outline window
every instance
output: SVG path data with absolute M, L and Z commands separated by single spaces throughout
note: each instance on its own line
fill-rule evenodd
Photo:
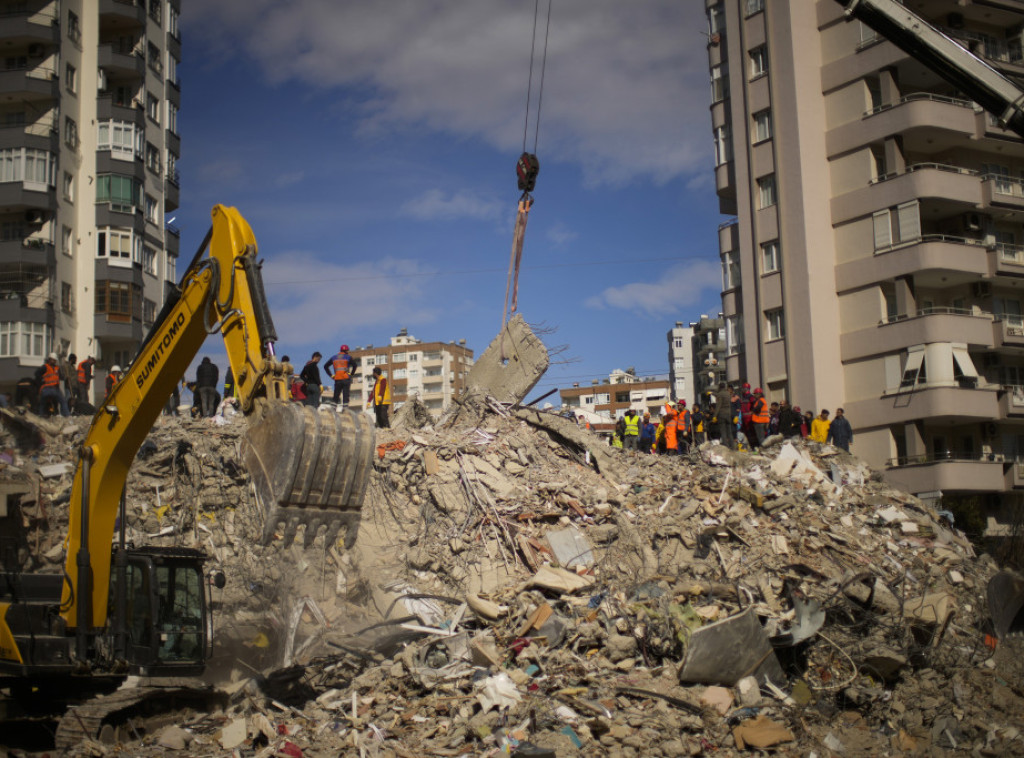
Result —
M 733 251 L 723 254 L 722 259 L 723 291 L 734 289 L 740 285 L 740 277 L 739 256 L 738 251 Z
M 27 235 L 25 227 L 23 222 L 19 220 L 17 221 L 3 221 L 0 225 L 0 240 L 5 242 L 14 241 L 22 242 Z
M 179 84 L 177 74 L 177 69 L 178 61 L 174 56 L 169 54 L 168 57 L 168 65 L 167 78 L 168 82 L 177 87 Z
M 27 185 L 37 185 L 44 190 L 55 183 L 56 161 L 55 156 L 43 150 L 28 148 L 8 148 L 0 150 L 0 182 L 23 182 Z
M 785 335 L 784 319 L 782 309 L 776 309 L 765 312 L 766 328 L 768 341 L 783 339 Z
M 148 299 L 143 299 L 143 311 L 142 320 L 145 325 L 151 325 L 155 322 L 156 314 L 156 305 L 155 301 Z
M 752 79 L 763 75 L 767 73 L 768 65 L 767 51 L 766 46 L 762 45 L 749 51 L 750 65 L 750 75 Z
M 395 353 L 392 358 L 392 362 L 397 363 L 404 363 L 407 361 L 407 357 L 406 353 L 402 352 L 403 353 Z
M 767 274 L 779 271 L 779 242 L 776 240 L 761 244 L 761 251 L 762 273 Z
M 598 393 L 595 397 L 595 404 L 608 404 L 610 401 L 610 397 L 609 393 Z
M 873 214 L 873 225 L 875 250 L 886 250 L 897 244 L 913 242 L 921 239 L 921 231 L 919 202 L 915 200 L 892 208 L 879 211 Z
M 141 183 L 131 177 L 114 174 L 102 174 L 97 177 L 96 198 L 97 203 L 109 203 L 113 211 L 132 213 L 141 205 Z
M 156 198 L 147 194 L 145 197 L 145 216 L 147 221 L 155 224 L 159 224 L 159 214 L 158 204 Z
M 763 209 L 775 205 L 777 201 L 777 194 L 774 173 L 757 179 L 758 191 L 758 208 Z
M 403 379 L 407 379 L 407 370 L 403 368 L 404 369 L 395 369 L 393 373 L 393 378 L 396 380 Z
M 158 24 L 162 24 L 162 13 L 161 0 L 149 0 L 148 7 L 148 11 L 150 18 Z
M 9 357 L 36 357 L 41 358 L 49 352 L 51 340 L 50 327 L 44 324 L 16 322 L 0 322 L 0 356 Z
M 732 160 L 731 128 L 727 126 L 721 126 L 716 128 L 714 133 L 715 141 L 715 152 L 716 166 L 720 166 Z
M 77 69 L 70 63 L 66 63 L 65 68 L 65 72 L 64 83 L 67 90 L 71 93 L 76 93 L 77 89 Z
M 753 15 L 753 14 L 764 10 L 764 0 L 745 0 L 745 12 L 747 16 Z
M 722 34 L 725 30 L 725 19 L 723 3 L 717 2 L 707 10 L 709 26 L 709 35 Z
M 64 171 L 62 183 L 62 193 L 63 199 L 69 202 L 74 202 L 74 178 L 72 174 Z
M 177 156 L 169 150 L 166 152 L 166 176 L 168 181 L 177 187 L 179 183 L 179 176 L 176 167 Z
M 410 353 L 408 359 L 409 362 L 418 362 L 419 360 L 420 354 L 415 352 L 414 353 Z
M 908 349 L 907 361 L 904 364 L 900 387 L 906 387 L 925 382 L 926 378 L 924 362 L 925 354 L 923 347 L 919 346 Z
M 743 343 L 743 336 L 742 325 L 739 315 L 726 317 L 726 344 L 727 354 L 734 355 L 738 353 L 742 347 Z
M 66 282 L 61 282 L 61 308 L 64 313 L 73 313 L 73 292 L 71 284 Z
M 77 45 L 80 43 L 81 35 L 81 30 L 78 15 L 69 9 L 67 16 L 67 35 L 70 40 Z
M 74 250 L 73 247 L 74 240 L 71 227 L 63 226 L 61 236 L 61 250 L 63 254 L 69 257 L 73 257 Z
M 724 63 L 711 67 L 712 103 L 724 100 L 729 97 L 729 91 L 728 68 Z
M 160 48 L 152 42 L 147 42 L 147 62 L 150 69 L 159 75 L 162 75 L 163 71 Z
M 143 153 L 143 130 L 128 123 L 117 121 L 106 121 L 98 123 L 98 142 L 97 146 L 99 150 L 110 150 L 112 158 L 123 160 L 133 160 L 137 156 L 141 157 Z
M 142 266 L 145 273 L 156 276 L 158 272 L 158 258 L 156 250 L 143 244 L 142 253 Z
M 112 264 L 121 261 L 123 266 L 134 258 L 133 252 L 137 244 L 141 247 L 141 240 L 134 239 L 131 231 L 102 228 L 97 231 L 97 244 L 96 255 L 100 258 L 107 258 Z
M 116 321 L 127 322 L 133 318 L 141 319 L 141 291 L 138 286 L 128 282 L 124 282 L 97 280 L 95 284 L 95 313 L 100 314 L 106 314 L 108 321 Z
M 172 255 L 167 255 L 167 280 L 173 282 L 177 282 L 176 269 L 176 258 Z
M 154 173 L 159 176 L 161 173 L 162 168 L 160 158 L 160 151 L 154 144 L 146 142 L 145 159 L 147 168 Z
M 160 123 L 160 99 L 150 93 L 146 93 L 146 109 L 148 117 L 153 121 L 158 124 Z
M 179 30 L 179 13 L 173 6 L 169 6 L 168 23 L 168 31 L 173 38 L 180 39 Z
M 170 132 L 174 134 L 178 134 L 177 120 L 178 116 L 178 107 L 172 102 L 168 100 L 168 120 L 167 127 Z
M 675 337 L 677 338 L 674 338 L 674 347 L 678 349 L 683 347 L 683 338 L 679 337 Z
M 770 109 L 765 109 L 753 115 L 754 127 L 754 142 L 756 143 L 771 139 L 773 135 L 771 113 Z
M 79 143 L 77 124 L 75 120 L 69 117 L 65 117 L 64 130 L 64 140 L 66 145 L 73 150 L 77 150 Z

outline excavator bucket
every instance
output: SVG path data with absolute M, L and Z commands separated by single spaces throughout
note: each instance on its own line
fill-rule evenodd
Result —
M 1003 639 L 1009 636 L 1019 636 L 1024 634 L 1024 577 L 1011 571 L 1003 570 L 992 576 L 987 586 L 987 597 L 990 612 L 998 639 Z
M 331 544 L 343 529 L 346 548 L 351 547 L 357 536 L 361 508 L 372 467 L 375 436 L 372 422 L 365 414 L 319 410 L 297 403 L 280 403 L 272 406 L 257 423 L 252 423 L 243 440 L 241 453 L 255 486 L 257 499 L 265 515 L 262 543 L 267 544 L 282 527 L 286 546 L 293 541 L 300 526 L 305 526 L 304 541 L 307 546 L 312 543 L 322 527 L 326 528 L 326 538 Z

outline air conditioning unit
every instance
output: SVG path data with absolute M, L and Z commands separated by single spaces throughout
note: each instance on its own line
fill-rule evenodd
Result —
M 43 44 L 31 44 L 28 48 L 28 56 L 38 58 L 43 57 L 45 50 Z
M 991 296 L 991 284 L 988 282 L 974 282 L 972 285 L 972 295 L 977 298 L 982 298 Z
M 25 212 L 25 219 L 27 223 L 34 224 L 38 224 L 43 222 L 44 216 L 43 211 L 34 209 L 30 209 Z
M 97 73 L 97 87 L 98 91 L 103 92 L 107 91 L 107 75 L 104 69 L 100 68 Z
M 984 227 L 984 218 L 980 213 L 970 212 L 964 215 L 964 228 L 969 231 L 982 231 Z

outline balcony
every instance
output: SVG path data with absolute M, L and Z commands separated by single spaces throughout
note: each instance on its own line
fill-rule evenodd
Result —
M 54 188 L 50 187 L 43 188 L 43 185 L 28 184 L 19 182 L 0 183 L 0 207 L 4 207 L 10 210 L 35 209 L 52 212 L 56 209 L 56 194 Z
M 55 71 L 51 68 L 45 66 L 41 67 L 0 71 L 0 94 L 9 100 L 23 100 L 33 102 L 57 98 L 57 80 Z
M 178 173 L 176 170 L 173 175 L 168 174 L 164 183 L 165 189 L 165 194 L 164 203 L 165 211 L 175 211 L 179 206 L 179 201 L 180 193 L 178 179 Z
M 963 456 L 948 452 L 938 455 L 919 456 L 890 460 L 884 477 L 892 484 L 913 493 L 917 493 L 941 490 L 945 492 L 982 492 L 1001 491 L 1006 487 L 1002 457 L 994 455 L 979 456 Z
M 180 231 L 173 224 L 165 223 L 165 248 L 169 254 L 176 256 L 179 254 L 180 246 Z
M 973 101 L 921 92 L 909 94 L 892 103 L 879 106 L 866 112 L 861 119 L 837 127 L 829 131 L 826 138 L 827 152 L 830 156 L 838 155 L 868 144 L 881 142 L 890 135 L 899 134 L 911 145 L 927 144 L 932 155 L 940 149 L 966 144 L 975 137 L 977 121 Z
M 22 240 L 10 240 L 0 242 L 0 265 L 13 264 L 27 264 L 41 266 L 52 266 L 55 262 L 55 254 L 53 242 L 40 238 L 29 238 Z
M 0 22 L 3 26 L 5 41 L 21 44 L 42 43 L 59 43 L 59 24 L 53 7 L 46 7 L 38 10 L 18 9 L 16 5 L 11 5 L 13 9 L 0 12 Z
M 873 327 L 841 335 L 841 349 L 845 360 L 853 360 L 869 356 L 898 352 L 910 345 L 924 344 L 936 342 L 962 342 L 974 347 L 989 348 L 993 346 L 993 316 L 989 313 L 942 307 L 935 307 L 926 309 L 919 309 L 913 314 L 898 315 Z
M 114 120 L 141 126 L 145 126 L 145 113 L 140 104 L 133 104 L 129 102 L 116 102 L 111 94 L 97 96 L 97 117 L 99 121 Z
M 98 66 L 104 70 L 110 76 L 134 78 L 144 75 L 146 65 L 143 56 L 134 49 L 116 43 L 114 44 L 101 44 L 98 49 Z
M 1018 419 L 1024 416 L 1024 386 L 1010 385 L 1005 385 L 1000 388 L 999 409 L 999 419 Z
M 99 11 L 101 27 L 103 31 L 114 29 L 131 29 L 144 26 L 146 22 L 146 11 L 144 2 L 135 2 L 135 0 L 100 0 L 100 7 Z
M 982 181 L 982 194 L 984 206 L 1013 210 L 1024 211 L 1024 182 L 1004 175 L 985 174 L 981 177 Z
M 1005 489 L 1024 489 L 1024 461 L 1020 460 L 1013 460 L 1007 468 L 1005 476 Z
M 856 260 L 836 266 L 836 281 L 841 291 L 851 291 L 879 282 L 890 281 L 900 277 L 927 271 L 947 271 L 954 274 L 967 275 L 973 280 L 993 273 L 988 258 L 988 249 L 981 240 L 949 235 L 927 234 L 917 240 L 877 249 L 873 257 Z
M 55 154 L 59 148 L 59 134 L 50 124 L 47 118 L 37 123 L 13 126 L 0 126 L 0 148 L 11 148 L 24 147 L 44 150 Z
M 927 419 L 931 423 L 946 423 L 951 424 L 990 421 L 999 415 L 999 398 L 996 387 L 990 386 L 976 388 L 952 382 L 948 383 L 920 384 L 901 389 L 893 388 L 876 398 L 848 402 L 844 405 L 848 417 L 856 420 L 858 427 L 878 427 Z
M 1014 320 L 1005 319 L 1001 320 L 998 319 L 993 321 L 993 345 L 996 347 L 1024 347 L 1024 326 L 1019 318 Z
M 941 198 L 950 212 L 964 212 L 977 209 L 983 202 L 979 172 L 956 165 L 928 162 L 907 165 L 904 169 L 878 177 L 867 186 L 833 198 L 830 202 L 833 225 L 870 215 L 880 208 L 894 207 L 908 201 L 927 198 Z

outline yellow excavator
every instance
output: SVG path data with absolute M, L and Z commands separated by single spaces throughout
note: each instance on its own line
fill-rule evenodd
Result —
M 210 584 L 224 585 L 222 573 L 204 574 L 205 554 L 195 549 L 126 546 L 124 491 L 129 467 L 171 393 L 208 336 L 219 331 L 224 340 L 240 406 L 249 423 L 241 450 L 264 518 L 262 536 L 264 544 L 278 535 L 288 544 L 303 525 L 307 545 L 325 528 L 324 538 L 333 542 L 343 530 L 346 548 L 354 541 L 373 460 L 374 430 L 367 416 L 354 412 L 315 409 L 289 400 L 286 380 L 293 368 L 274 357 L 276 336 L 264 292 L 254 233 L 236 208 L 214 206 L 211 227 L 180 283 L 162 310 L 133 363 L 97 411 L 80 449 L 74 476 L 63 574 L 6 574 L 0 577 L 0 687 L 23 697 L 38 695 L 74 702 L 77 694 L 114 689 L 129 673 L 150 677 L 189 677 L 201 673 L 212 646 Z M 109 697 L 101 713 L 77 713 L 64 743 L 89 735 L 118 700 Z M 124 695 L 124 703 L 137 702 L 145 691 Z M 120 512 L 120 539 L 114 538 Z

